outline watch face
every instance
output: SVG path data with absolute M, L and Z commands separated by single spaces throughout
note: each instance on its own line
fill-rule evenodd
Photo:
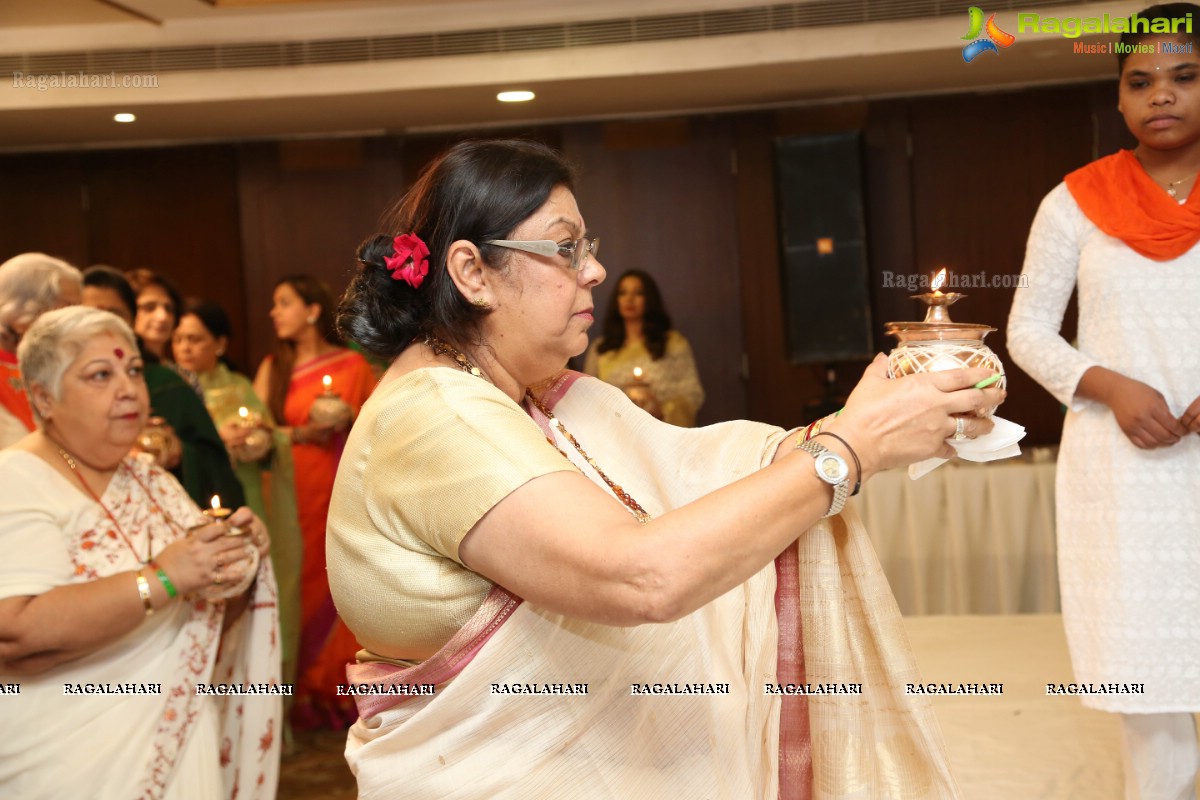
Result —
M 849 470 L 844 460 L 832 453 L 824 453 L 816 460 L 816 466 L 822 478 L 827 482 L 833 484 L 841 483 L 847 479 Z

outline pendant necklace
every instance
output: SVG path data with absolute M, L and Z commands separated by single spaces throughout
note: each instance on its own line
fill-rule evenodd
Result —
M 58 453 L 78 479 L 87 494 L 99 505 L 113 525 L 117 532 L 133 554 L 143 566 L 151 564 L 153 555 L 153 534 L 151 529 L 147 527 L 147 536 L 148 540 L 145 559 L 141 558 L 130 539 L 126 534 L 113 514 L 87 482 L 83 474 L 78 468 L 78 461 L 62 447 L 58 446 Z M 131 470 L 128 475 L 140 486 L 154 508 L 166 521 L 169 525 L 179 530 L 183 530 L 161 507 L 145 485 Z M 124 464 L 118 464 L 118 472 L 123 468 Z
M 576 439 L 565 427 L 530 391 L 526 390 L 525 399 L 548 419 L 571 444 L 640 523 L 647 523 L 653 518 L 639 503 L 622 488 L 611 480 L 594 459 L 589 456 Z M 481 371 L 460 351 L 435 336 L 429 335 L 424 342 L 438 355 L 446 355 L 452 358 L 463 371 L 486 380 Z M 546 440 L 569 461 L 567 456 L 549 436 Z

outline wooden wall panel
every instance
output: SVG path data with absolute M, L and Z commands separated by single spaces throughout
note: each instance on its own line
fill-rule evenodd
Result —
M 985 340 L 1009 368 L 1009 396 L 1002 415 L 1027 427 L 1027 444 L 1057 443 L 1061 435 L 1062 417 L 1058 403 L 1013 363 L 1007 352 L 1005 328 L 1018 276 L 1021 271 L 1029 228 L 1041 199 L 1065 174 L 1091 160 L 1093 134 L 1091 99 L 1087 89 L 1071 88 L 961 97 L 920 99 L 911 102 L 913 223 L 916 245 L 915 270 L 929 275 L 944 265 L 961 274 L 981 273 L 985 281 L 999 280 L 1009 285 L 963 288 L 967 296 L 950 310 L 955 321 L 986 323 L 999 329 Z M 918 301 L 911 301 L 910 319 L 924 312 Z
M 912 201 L 912 164 L 909 152 L 911 143 L 909 102 L 897 100 L 873 103 L 864 133 L 864 158 L 866 166 L 866 197 L 873 311 L 876 324 L 874 344 L 877 351 L 886 352 L 896 345 L 895 339 L 885 334 L 884 326 L 889 321 L 910 319 L 913 312 L 909 292 L 891 288 L 897 278 L 915 273 L 916 247 Z
M 1115 85 L 1107 83 L 1004 93 L 887 100 L 704 117 L 548 126 L 516 132 L 485 131 L 482 136 L 523 135 L 562 148 L 580 169 L 580 204 L 590 225 L 605 240 L 601 258 L 613 279 L 625 268 L 644 267 L 661 277 L 669 308 L 697 351 L 710 399 L 700 417 L 705 422 L 744 416 L 791 427 L 804 420 L 825 389 L 824 365 L 790 366 L 785 351 L 772 145 L 777 137 L 858 130 L 863 133 L 868 250 L 877 348 L 891 348 L 881 323 L 921 313 L 906 289 L 887 288 L 884 276 L 930 273 L 942 263 L 963 272 L 1015 277 L 1020 271 L 1030 221 L 1041 197 L 1071 169 L 1132 142 L 1116 110 Z M 0 258 L 36 248 L 85 266 L 98 262 L 159 268 L 178 282 L 185 294 L 208 295 L 225 303 L 238 331 L 232 348 L 243 368 L 251 372 L 275 341 L 267 315 L 274 282 L 294 271 L 318 274 L 340 293 L 353 269 L 353 252 L 431 157 L 470 132 L 404 138 L 349 139 L 0 157 Z M 1057 442 L 1061 421 L 1058 404 L 1016 368 L 1006 414 L 1029 427 L 1031 444 Z M 987 339 L 1007 360 L 1003 332 L 1013 289 L 979 287 L 953 310 L 957 320 L 987 322 L 1001 329 Z M 849 391 L 864 365 L 836 364 L 839 391 Z M 597 311 L 605 309 L 612 283 L 597 291 Z M 1068 338 L 1074 331 L 1073 305 L 1065 325 Z
M 32 251 L 44 252 L 77 265 L 86 265 L 90 259 L 88 241 L 85 181 L 83 156 L 76 154 L 0 156 L 0 262 L 20 253 Z
M 240 199 L 243 258 L 245 266 L 242 282 L 248 305 L 247 325 L 250 375 L 276 341 L 268 315 L 275 283 L 286 275 L 304 273 L 317 276 L 328 282 L 336 300 L 348 283 L 355 266 L 355 252 L 360 242 L 378 230 L 381 214 L 403 191 L 399 143 L 392 138 L 243 144 L 238 149 L 238 192 Z
M 643 269 L 658 282 L 674 325 L 690 341 L 707 397 L 698 417 L 698 425 L 747 415 L 741 375 L 743 327 L 739 305 L 739 264 L 736 242 L 732 136 L 727 122 L 698 119 L 569 126 L 564 129 L 563 150 L 580 167 L 578 202 L 589 228 L 602 238 L 600 257 L 609 277 L 594 293 L 597 319 L 592 338 L 598 337 L 619 276 L 628 269 Z
M 236 185 L 236 165 L 231 145 L 112 151 L 89 154 L 85 159 L 89 201 L 88 220 L 89 258 L 81 267 L 100 262 L 122 270 L 146 266 L 168 277 L 185 297 L 202 297 L 220 302 L 229 315 L 236 332 L 229 351 L 234 361 L 245 369 L 245 341 L 238 333 L 245 330 L 245 296 L 241 289 L 242 261 Z

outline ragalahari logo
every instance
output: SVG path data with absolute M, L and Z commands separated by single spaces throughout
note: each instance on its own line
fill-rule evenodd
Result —
M 976 57 L 985 52 L 991 52 L 999 54 L 999 48 L 1006 48 L 1013 44 L 1016 37 L 1000 29 L 996 23 L 995 14 L 990 15 L 984 25 L 984 13 L 980 7 L 970 7 L 968 11 L 969 19 L 969 30 L 961 39 L 971 41 L 963 49 L 963 57 L 965 62 L 969 63 Z M 986 37 L 980 38 L 981 32 L 986 32 Z

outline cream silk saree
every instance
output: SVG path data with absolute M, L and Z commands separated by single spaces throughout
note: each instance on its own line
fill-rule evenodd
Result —
M 357 696 L 361 718 L 350 731 L 346 754 L 364 800 L 424 798 L 819 798 L 958 798 L 938 728 L 926 699 L 905 694 L 905 684 L 920 681 L 894 600 L 857 515 L 850 506 L 841 515 L 797 532 L 797 542 L 747 582 L 677 622 L 621 628 L 580 621 L 531 606 L 496 586 L 472 620 L 437 654 L 413 668 L 371 661 L 349 667 L 350 682 L 371 693 Z M 567 372 L 543 394 L 543 401 L 609 476 L 656 516 L 763 467 L 788 434 L 758 423 L 735 422 L 688 430 L 663 424 L 636 408 L 618 388 Z M 586 475 L 602 485 L 600 478 L 535 410 L 534 418 Z M 779 694 L 787 684 L 818 686 L 837 693 Z

